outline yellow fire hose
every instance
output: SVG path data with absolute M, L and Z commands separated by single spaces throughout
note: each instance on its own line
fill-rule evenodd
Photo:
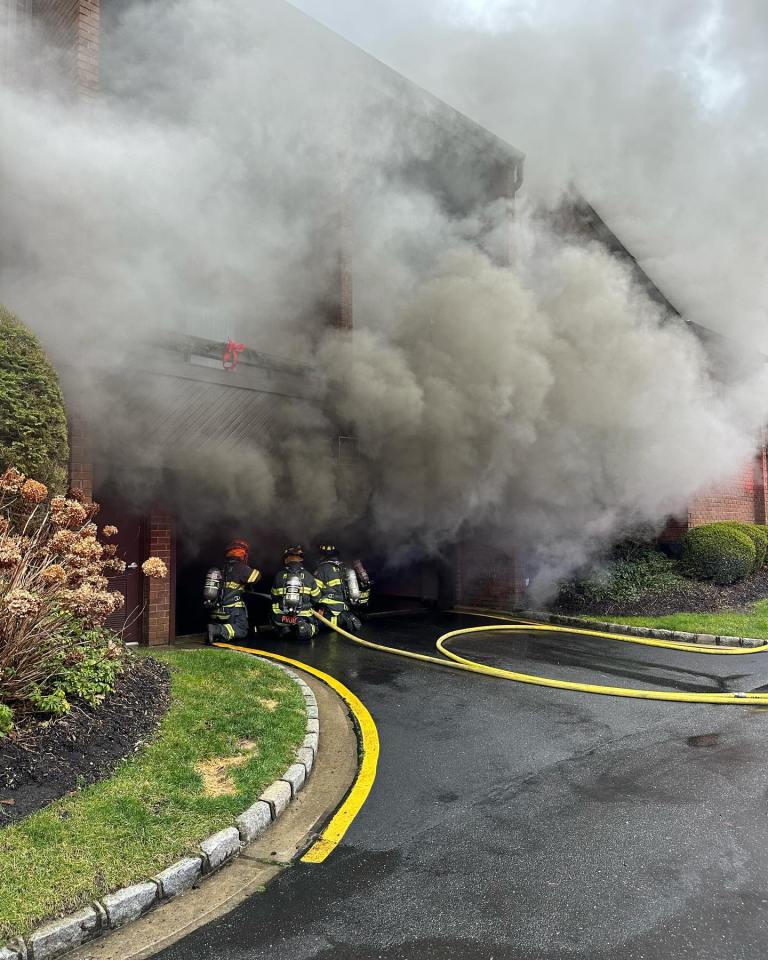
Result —
M 638 636 L 596 631 L 585 628 L 565 627 L 548 624 L 544 624 L 518 617 L 514 619 L 520 624 L 527 625 L 534 629 L 550 632 L 561 632 L 571 634 L 580 634 L 613 640 L 686 652 L 721 655 L 747 655 L 768 651 L 768 643 L 753 647 L 737 647 L 725 645 L 717 646 L 682 641 L 662 640 Z M 511 622 L 511 618 L 494 612 L 489 612 L 456 607 L 455 612 L 464 615 Z
M 768 706 L 768 692 L 694 693 L 635 689 L 559 680 L 492 667 L 461 656 L 446 648 L 447 642 L 457 637 L 477 633 L 505 632 L 560 632 L 616 640 L 623 640 L 687 652 L 726 654 L 756 653 L 768 648 L 768 644 L 755 648 L 716 647 L 670 641 L 658 641 L 647 638 L 628 637 L 585 629 L 526 623 L 482 626 L 451 631 L 440 636 L 436 642 L 437 649 L 449 659 L 437 657 L 375 643 L 356 636 L 331 622 L 316 611 L 314 616 L 326 626 L 358 645 L 393 655 L 463 671 L 527 684 L 601 695 L 638 699 L 688 703 Z M 481 616 L 503 619 L 497 615 L 475 614 Z

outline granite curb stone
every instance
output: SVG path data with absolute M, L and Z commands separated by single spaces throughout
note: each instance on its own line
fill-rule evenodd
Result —
M 263 800 L 259 800 L 237 818 L 236 822 L 240 835 L 241 841 L 246 844 L 251 842 L 265 830 L 272 823 L 272 810 L 268 803 Z
M 182 859 L 157 875 L 152 879 L 159 885 L 161 898 L 165 900 L 171 899 L 192 888 L 200 879 L 202 872 L 202 857 L 191 857 Z
M 319 717 L 315 695 L 309 686 L 292 669 L 258 656 L 262 662 L 278 667 L 301 688 L 307 711 L 305 736 L 294 761 L 284 773 L 266 789 L 259 799 L 236 819 L 236 825 L 223 829 L 202 842 L 199 847 L 199 855 L 185 858 L 170 866 L 149 880 L 120 889 L 67 917 L 44 924 L 25 938 L 18 938 L 0 946 L 0 960 L 52 960 L 116 928 L 137 919 L 161 902 L 173 899 L 196 885 L 204 875 L 209 875 L 239 855 L 246 844 L 252 842 L 280 816 L 302 788 L 314 765 L 319 743 Z
M 314 763 L 314 751 L 308 747 L 300 747 L 296 755 L 297 762 L 303 764 L 306 770 L 307 777 L 310 774 Z
M 203 841 L 200 845 L 200 850 L 204 856 L 203 863 L 203 873 L 207 874 L 216 870 L 228 861 L 238 855 L 241 850 L 240 834 L 237 827 L 229 827 L 220 831 Z
M 99 912 L 90 905 L 65 918 L 48 923 L 39 928 L 25 939 L 33 960 L 49 960 L 77 947 L 99 935 L 102 926 Z
M 290 766 L 283 776 L 283 780 L 288 783 L 291 791 L 291 797 L 294 798 L 303 787 L 307 776 L 307 771 L 305 766 L 301 763 L 296 762 Z
M 101 903 L 106 913 L 109 926 L 114 929 L 140 917 L 158 901 L 160 892 L 158 884 L 152 880 L 120 889 L 116 892 L 103 897 Z
M 766 644 L 765 640 L 754 638 L 716 635 L 665 630 L 666 629 L 583 619 L 564 615 L 543 613 L 535 611 L 526 611 L 519 616 L 543 623 L 592 629 L 632 636 L 649 637 L 655 639 L 712 645 L 739 646 L 752 648 Z
M 274 782 L 262 794 L 259 799 L 267 803 L 272 811 L 272 820 L 277 819 L 284 811 L 290 802 L 292 795 L 291 785 L 282 778 Z

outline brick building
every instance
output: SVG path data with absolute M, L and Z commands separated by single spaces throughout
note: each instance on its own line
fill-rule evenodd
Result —
M 200 320 L 194 327 L 136 348 L 131 367 L 122 372 L 139 404 L 143 384 L 163 382 L 163 406 L 153 418 L 152 440 L 127 433 L 111 438 L 98 435 L 87 410 L 78 407 L 78 371 L 64 367 L 60 372 L 70 412 L 71 485 L 102 503 L 102 521 L 120 527 L 120 544 L 129 569 L 112 585 L 126 596 L 126 609 L 111 623 L 131 640 L 153 645 L 166 644 L 178 632 L 194 632 L 200 627 L 199 588 L 205 566 L 205 552 L 190 550 L 178 531 L 171 498 L 134 506 L 111 481 L 110 443 L 162 449 L 170 444 L 215 454 L 222 441 L 244 445 L 265 440 L 271 423 L 290 411 L 299 416 L 312 405 L 315 389 L 311 370 L 281 358 L 245 349 L 241 354 L 236 377 L 222 368 L 223 332 L 212 321 Z M 524 572 L 510 552 L 489 546 L 490 539 L 479 530 L 473 538 L 456 545 L 444 563 L 424 562 L 377 580 L 377 595 L 428 602 L 510 607 L 515 605 L 525 588 Z M 68 78 L 73 95 L 90 98 L 98 95 L 100 67 L 100 0 L 0 0 L 0 24 L 22 33 L 36 17 L 55 43 L 61 73 Z M 473 144 L 484 200 L 513 200 L 522 182 L 523 155 L 421 90 L 414 102 L 428 102 L 431 119 L 445 148 L 434 160 L 434 168 L 412 173 L 444 191 L 453 137 Z M 764 448 L 755 465 L 735 480 L 732 488 L 700 497 L 685 517 L 669 524 L 666 537 L 678 536 L 689 525 L 724 516 L 766 522 L 766 462 Z M 583 202 L 562 208 L 559 229 L 602 241 L 616 255 L 627 260 L 649 292 L 674 316 L 676 312 L 591 207 Z M 337 294 L 328 311 L 328 322 L 344 330 L 354 327 L 354 289 L 340 244 Z M 399 98 L 418 90 L 401 77 L 359 52 L 369 65 L 377 85 Z M 150 554 L 163 558 L 171 569 L 168 580 L 144 580 L 139 571 L 141 560 Z M 35 83 L 34 63 L 14 64 L 6 56 L 3 75 Z M 350 46 L 318 25 L 318 36 L 325 42 Z M 329 437 L 340 458 L 346 454 L 345 437 Z M 265 545 L 270 543 L 269 531 L 258 532 Z

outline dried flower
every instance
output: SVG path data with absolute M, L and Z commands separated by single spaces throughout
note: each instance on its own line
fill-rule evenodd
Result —
M 102 533 L 105 537 L 110 538 L 118 535 L 119 531 L 117 527 L 113 525 L 107 525 L 103 527 Z
M 89 574 L 84 583 L 84 585 L 96 591 L 103 591 L 107 589 L 109 585 L 109 581 L 108 578 L 100 574 Z
M 9 528 L 9 520 L 5 517 L 0 517 L 0 536 L 4 536 L 7 532 Z
M 168 569 L 165 563 L 159 557 L 149 557 L 142 565 L 142 570 L 145 576 L 156 579 L 164 579 L 168 574 Z
M 51 500 L 50 514 L 52 523 L 58 526 L 68 528 L 78 528 L 86 521 L 86 511 L 82 505 L 75 500 L 67 499 L 60 497 L 56 497 Z
M 63 583 L 67 580 L 67 573 L 63 566 L 59 564 L 52 564 L 41 570 L 41 578 L 47 586 L 51 586 Z
M 114 575 L 122 575 L 126 569 L 126 562 L 117 558 L 112 558 L 104 561 L 102 566 L 105 571 L 110 571 Z
M 38 614 L 42 606 L 42 600 L 28 591 L 21 589 L 16 589 L 9 592 L 4 599 L 4 607 L 8 614 L 17 618 L 27 618 Z
M 106 557 L 111 558 L 115 557 L 118 549 L 116 544 L 107 544 L 103 546 L 104 551 L 103 555 Z
M 18 493 L 25 481 L 25 475 L 16 469 L 12 467 L 6 470 L 0 477 L 0 491 L 13 494 Z
M 21 561 L 22 557 L 19 538 L 9 537 L 3 540 L 0 544 L 0 569 L 9 569 L 14 567 Z
M 95 539 L 97 535 L 98 531 L 96 524 L 92 523 L 87 523 L 79 532 L 81 538 L 86 539 Z
M 68 558 L 74 558 L 85 559 L 89 561 L 99 560 L 102 556 L 103 552 L 103 546 L 94 539 L 88 539 L 76 538 L 74 542 L 69 549 L 68 554 Z
M 22 486 L 20 491 L 23 500 L 28 503 L 37 504 L 45 502 L 48 497 L 48 488 L 43 484 L 29 478 Z
M 53 552 L 60 555 L 66 554 L 72 547 L 78 539 L 76 534 L 67 530 L 59 530 L 50 537 L 47 546 Z
M 62 594 L 62 604 L 68 611 L 89 622 L 100 623 L 125 603 L 122 594 L 95 589 L 87 584 L 83 584 L 74 590 L 67 591 Z
M 107 653 L 110 659 L 120 659 L 125 655 L 126 651 L 125 647 L 120 643 L 110 639 L 107 645 Z

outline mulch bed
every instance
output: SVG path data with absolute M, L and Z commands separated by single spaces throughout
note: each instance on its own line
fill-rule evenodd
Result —
M 170 705 L 168 669 L 151 658 L 136 658 L 118 679 L 113 693 L 95 710 L 88 707 L 74 709 L 69 715 L 19 739 L 0 741 L 0 827 L 20 819 L 81 787 L 107 777 L 121 760 L 135 752 L 153 733 Z
M 716 613 L 725 610 L 746 611 L 757 601 L 768 598 L 768 568 L 764 568 L 744 581 L 726 586 L 718 586 L 709 582 L 685 581 L 661 594 L 649 592 L 631 601 L 613 601 L 591 602 L 588 608 L 565 604 L 552 606 L 552 612 L 579 615 L 592 614 L 606 616 L 634 616 L 651 617 L 671 615 L 681 612 Z

